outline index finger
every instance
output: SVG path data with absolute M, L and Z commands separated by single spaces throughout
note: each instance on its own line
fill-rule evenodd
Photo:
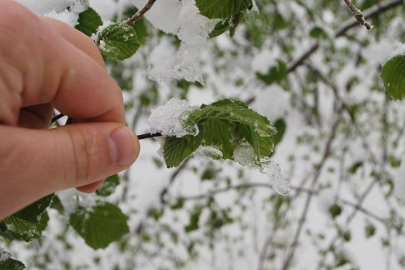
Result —
M 1 1 L 0 8 L 3 12 L 0 18 L 0 42 L 0 48 L 5 59 L 5 63 L 10 63 L 14 69 L 19 71 L 23 79 L 23 85 L 20 94 L 19 104 L 12 104 L 12 106 L 26 107 L 41 104 L 51 103 L 64 114 L 77 119 L 88 121 L 115 122 L 125 122 L 121 90 L 103 67 L 90 56 L 68 41 L 38 17 L 22 6 L 12 1 Z M 7 91 L 18 91 L 13 88 Z M 73 27 L 70 31 L 76 31 Z

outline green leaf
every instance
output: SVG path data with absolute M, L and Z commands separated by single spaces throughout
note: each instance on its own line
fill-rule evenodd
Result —
M 117 174 L 114 175 L 109 177 L 108 177 L 101 188 L 96 191 L 96 194 L 100 196 L 105 197 L 110 195 L 114 192 L 116 188 L 119 184 L 119 178 Z
M 231 17 L 239 13 L 248 9 L 252 4 L 252 0 L 196 0 L 196 4 L 200 11 L 200 14 L 208 18 L 213 19 L 226 19 Z
M 136 33 L 133 27 L 129 25 L 122 23 L 112 23 L 98 34 L 98 41 L 99 47 L 101 51 L 104 56 L 120 60 L 124 60 L 131 57 L 139 49 L 140 45 L 138 41 Z
M 15 217 L 28 221 L 32 223 L 39 223 L 42 215 L 52 202 L 54 197 L 54 193 L 50 195 L 45 197 L 37 201 L 18 212 L 14 214 Z
M 317 27 L 313 27 L 309 33 L 310 37 L 319 39 L 323 39 L 328 38 L 328 36 L 326 32 L 320 27 L 316 26 Z
M 365 234 L 367 238 L 369 238 L 375 235 L 376 231 L 376 227 L 375 226 L 371 224 L 367 224 L 365 228 Z
M 199 227 L 199 221 L 203 208 L 200 206 L 198 204 L 190 215 L 189 225 L 188 223 L 188 225 L 184 227 L 185 232 L 189 233 L 198 229 Z
M 91 209 L 78 208 L 77 210 L 70 215 L 69 223 L 84 240 L 86 244 L 95 249 L 105 248 L 114 241 L 118 241 L 121 237 L 129 232 L 129 228 L 127 224 L 128 217 L 124 214 L 122 212 L 117 206 L 107 202 L 100 202 Z
M 166 138 L 165 144 L 163 149 L 165 162 L 168 168 L 175 167 L 179 166 L 182 161 L 189 156 L 196 150 L 198 149 L 202 142 L 202 138 L 201 133 L 197 136 L 193 136 L 189 135 L 181 138 L 174 137 L 170 137 Z
M 275 16 L 274 21 L 274 30 L 281 30 L 287 28 L 289 26 L 289 22 L 279 13 L 278 12 Z
M 275 121 L 274 126 L 277 131 L 277 132 L 274 137 L 274 143 L 275 145 L 279 144 L 282 140 L 286 131 L 287 125 L 284 119 L 280 118 Z
M 28 242 L 34 239 L 40 238 L 42 231 L 46 228 L 49 218 L 46 210 L 52 202 L 54 195 L 52 194 L 41 199 L 9 217 L 0 222 L 0 235 L 8 239 L 15 240 L 20 240 Z
M 218 36 L 224 33 L 229 30 L 230 32 L 230 36 L 233 37 L 235 33 L 236 29 L 242 21 L 244 21 L 246 17 L 246 13 L 245 12 L 241 12 L 237 14 L 228 19 L 222 20 L 216 24 L 216 25 L 212 31 L 209 35 L 210 39 Z
M 24 264 L 22 262 L 15 260 L 11 258 L 8 258 L 8 259 L 0 261 L 0 269 L 5 270 L 21 270 L 26 269 Z M 0 256 L 1 258 L 1 253 Z
M 88 36 L 92 36 L 92 34 L 96 33 L 99 26 L 101 26 L 103 23 L 101 18 L 95 10 L 89 7 L 87 10 L 79 14 L 78 24 L 75 27 L 75 28 Z
M 344 232 L 342 236 L 344 240 L 344 241 L 349 242 L 351 239 L 351 232 L 348 230 Z
M 279 83 L 283 81 L 287 76 L 288 74 L 288 68 L 286 64 L 282 61 L 278 60 L 277 65 L 276 65 L 272 67 L 268 70 L 267 74 L 257 73 L 256 74 L 257 78 L 265 83 L 265 84 L 270 85 L 274 83 Z
M 202 123 L 203 129 L 205 134 L 204 139 L 204 146 L 214 146 L 221 150 L 224 159 L 232 159 L 233 153 L 235 148 L 232 139 L 232 131 L 230 125 L 225 121 L 220 120 L 216 119 L 208 119 Z
M 247 142 L 252 146 L 255 151 L 256 155 L 260 158 L 261 157 L 265 157 L 270 156 L 274 149 L 274 137 L 272 136 L 260 136 L 256 131 L 254 126 L 250 126 L 246 124 L 238 124 L 238 127 L 236 131 L 242 138 L 246 139 Z M 273 133 L 270 134 L 274 134 L 274 130 L 268 132 L 273 132 Z
M 405 55 L 397 55 L 392 58 L 382 67 L 381 76 L 383 80 L 386 89 L 386 93 L 389 98 L 396 100 L 403 100 L 405 96 Z
M 209 105 L 203 105 L 197 110 L 191 113 L 187 121 L 189 125 L 194 122 L 198 124 L 199 127 L 201 123 L 207 120 L 214 119 L 228 122 L 229 123 L 244 124 L 253 127 L 255 132 L 260 136 L 267 137 L 272 137 L 274 134 L 274 130 L 270 123 L 268 119 L 248 108 L 248 106 L 242 102 L 228 99 L 224 99 L 213 103 Z
M 219 36 L 229 30 L 231 26 L 230 21 L 232 20 L 228 19 L 224 19 L 226 20 L 222 20 L 216 24 L 214 28 L 209 35 L 210 38 L 213 38 Z
M 50 203 L 50 208 L 57 210 L 59 214 L 63 214 L 65 210 L 63 205 L 58 196 L 56 194 L 53 198 L 51 205 Z
M 148 35 L 147 30 L 146 22 L 144 18 L 142 18 L 137 21 L 131 25 L 134 29 L 137 35 L 138 40 L 140 44 L 144 44 L 147 36 Z M 129 18 L 131 17 L 138 12 L 138 9 L 134 6 L 128 6 L 130 7 L 126 8 L 122 15 L 123 15 L 124 18 Z M 120 22 L 119 20 L 122 20 L 117 16 L 116 15 L 115 21 Z
M 342 208 L 337 204 L 332 205 L 329 209 L 329 212 L 333 219 L 334 219 L 339 216 L 342 212 Z
M 222 152 L 211 157 L 215 159 L 225 159 L 234 160 L 234 154 L 236 147 L 244 147 L 248 144 L 253 148 L 255 157 L 255 164 L 261 166 L 260 160 L 269 156 L 272 152 L 274 148 L 274 136 L 275 132 L 268 119 L 260 115 L 247 107 L 243 102 L 224 99 L 208 105 L 204 105 L 190 113 L 189 117 L 183 124 L 185 128 L 194 128 L 197 124 L 199 131 L 198 137 L 188 136 L 181 138 L 170 137 L 166 139 L 164 150 L 164 155 L 166 163 L 168 167 L 176 167 L 186 158 L 191 155 L 201 146 L 206 147 L 200 149 L 202 151 L 214 149 Z

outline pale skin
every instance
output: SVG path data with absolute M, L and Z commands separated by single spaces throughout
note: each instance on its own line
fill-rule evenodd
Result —
M 12 214 L 42 197 L 57 191 L 75 187 L 80 191 L 88 193 L 93 192 L 101 186 L 105 178 L 129 167 L 136 159 L 139 153 L 139 143 L 136 137 L 125 125 L 124 111 L 121 90 L 107 72 L 104 63 L 97 47 L 88 37 L 61 22 L 37 16 L 22 6 L 10 0 L 0 0 L 0 7 L 0 220 Z M 54 129 L 48 129 L 55 108 L 61 112 L 75 119 L 80 123 Z

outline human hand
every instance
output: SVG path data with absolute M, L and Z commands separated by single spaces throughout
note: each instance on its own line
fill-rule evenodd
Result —
M 103 179 L 128 167 L 134 162 L 139 153 L 139 143 L 136 137 L 125 125 L 124 111 L 121 91 L 107 72 L 97 47 L 87 36 L 60 22 L 39 17 L 20 5 L 10 0 L 1 0 L 0 6 L 0 220 L 42 197 L 59 190 L 75 187 L 84 192 L 94 192 L 102 183 Z M 80 122 L 76 124 L 48 130 L 54 108 Z

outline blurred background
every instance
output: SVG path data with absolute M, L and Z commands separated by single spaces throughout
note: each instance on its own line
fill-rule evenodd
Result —
M 370 32 L 357 23 L 344 1 L 326 0 L 300 0 L 280 1 L 258 0 L 252 11 L 248 12 L 231 38 L 228 32 L 214 38 L 206 38 L 211 22 L 193 13 L 193 1 L 157 0 L 156 4 L 136 26 L 141 47 L 134 57 L 123 62 L 107 60 L 109 71 L 119 84 L 124 94 L 128 125 L 138 134 L 149 132 L 147 119 L 151 111 L 171 98 L 185 99 L 192 105 L 210 103 L 222 98 L 230 98 L 244 101 L 256 111 L 268 117 L 278 131 L 276 148 L 272 157 L 293 188 L 288 196 L 279 196 L 269 185 L 267 176 L 227 161 L 214 161 L 189 158 L 177 169 L 167 169 L 159 153 L 160 139 L 142 140 L 140 158 L 130 169 L 120 175 L 120 184 L 106 200 L 118 205 L 129 218 L 130 233 L 104 250 L 92 250 L 67 224 L 66 215 L 54 209 L 48 211 L 50 220 L 43 239 L 28 243 L 10 243 L 8 249 L 27 264 L 27 269 L 232 269 L 238 270 L 253 269 L 263 270 L 311 269 L 405 269 L 404 209 L 405 195 L 405 166 L 401 165 L 404 154 L 405 104 L 388 100 L 380 75 L 381 66 L 399 48 L 405 37 L 404 1 L 392 0 L 383 1 L 359 0 L 353 2 L 363 11 L 374 28 Z M 121 21 L 134 13 L 145 4 L 146 0 L 91 0 L 90 5 L 107 21 Z M 85 202 L 87 195 L 78 195 L 75 190 L 58 194 L 62 202 L 71 196 L 78 196 Z

